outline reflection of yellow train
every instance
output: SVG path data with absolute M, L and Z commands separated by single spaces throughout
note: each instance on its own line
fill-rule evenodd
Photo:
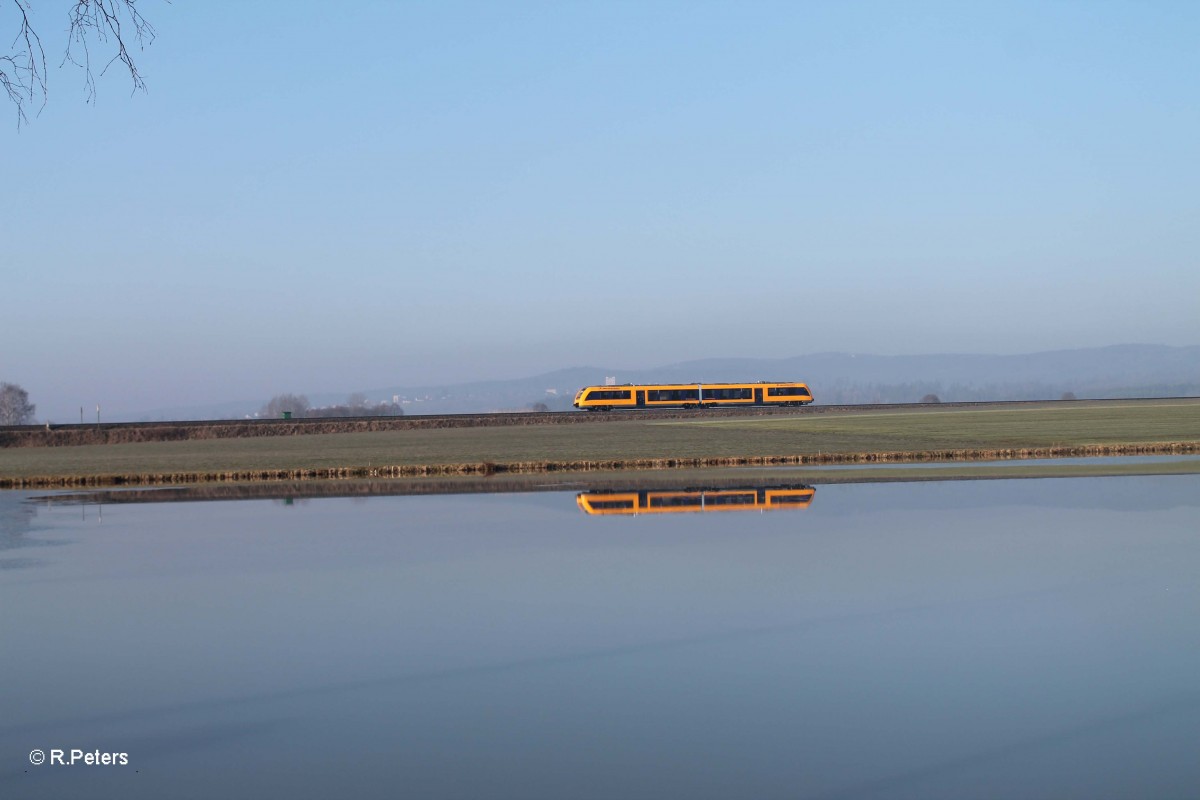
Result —
M 578 391 L 574 401 L 575 407 L 586 410 L 605 410 L 625 408 L 753 406 L 797 406 L 814 402 L 807 384 L 794 382 L 759 382 L 755 383 L 715 383 L 605 386 L 587 386 Z
M 809 486 L 793 486 L 666 490 L 610 490 L 578 493 L 577 504 L 585 513 L 595 515 L 628 515 L 648 513 L 669 513 L 719 511 L 765 510 L 807 508 L 813 500 L 815 489 Z

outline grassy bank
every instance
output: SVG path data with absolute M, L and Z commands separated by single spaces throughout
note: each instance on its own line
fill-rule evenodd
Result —
M 405 430 L 304 436 L 173 442 L 151 442 L 70 447 L 0 449 L 0 486 L 48 486 L 87 483 L 136 483 L 386 476 L 578 469 L 739 466 L 750 464 L 854 463 L 859 461 L 954 460 L 1194 451 L 1200 440 L 1200 399 L 1153 402 L 1063 403 L 1013 409 L 930 409 L 743 419 L 708 415 L 685 421 L 625 421 L 563 425 Z

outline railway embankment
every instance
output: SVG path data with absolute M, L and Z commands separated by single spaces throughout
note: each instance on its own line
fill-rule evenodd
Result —
M 69 447 L 150 442 L 169 442 L 346 434 L 375 432 L 545 425 L 569 425 L 577 423 L 681 420 L 694 419 L 699 414 L 758 417 L 796 415 L 797 409 L 750 407 L 745 409 L 625 411 L 607 413 L 591 412 L 499 412 L 495 413 L 298 419 L 192 420 L 183 421 L 11 426 L 0 428 L 0 447 Z M 842 405 L 805 409 L 809 413 L 823 413 L 850 408 Z

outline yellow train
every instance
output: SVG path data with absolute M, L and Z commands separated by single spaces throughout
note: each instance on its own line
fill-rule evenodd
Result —
M 796 509 L 807 508 L 812 502 L 816 488 L 806 485 L 787 486 L 672 490 L 625 490 L 582 492 L 577 495 L 577 506 L 589 515 L 634 515 L 639 514 Z
M 574 407 L 585 410 L 596 411 L 629 408 L 695 408 L 737 406 L 797 406 L 813 403 L 813 397 L 807 385 L 799 382 L 757 382 L 753 383 L 714 383 L 599 386 L 588 386 L 579 390 L 574 399 Z

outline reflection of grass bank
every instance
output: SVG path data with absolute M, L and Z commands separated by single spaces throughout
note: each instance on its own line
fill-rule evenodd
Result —
M 763 467 L 785 467 L 860 464 L 919 464 L 923 462 L 992 462 L 1002 460 L 1161 454 L 1188 454 L 1200 452 L 1200 443 L 1169 443 L 1158 445 L 1113 445 L 1004 450 L 961 450 L 867 453 L 826 453 L 771 456 L 610 459 L 606 460 L 482 462 L 344 467 L 242 469 L 238 470 L 38 475 L 0 479 L 0 488 L 41 488 L 95 486 L 145 486 L 245 482 L 310 481 L 421 478 L 442 478 L 456 476 L 536 475 L 544 481 L 547 475 L 648 470 L 672 470 Z M 936 468 L 947 480 L 956 477 L 946 468 Z
M 958 409 L 811 415 L 764 419 L 722 419 L 717 415 L 694 422 L 631 421 L 487 428 L 414 430 L 346 434 L 65 447 L 0 449 L 0 487 L 356 478 L 583 470 L 645 469 L 970 460 L 1197 452 L 1200 441 L 1200 399 L 986 410 Z
M 612 472 L 585 474 L 508 474 L 485 477 L 457 476 L 426 478 L 287 481 L 247 483 L 223 483 L 139 489 L 99 489 L 73 494 L 56 494 L 44 498 L 50 504 L 106 504 L 212 500 L 278 499 L 571 491 L 694 489 L 698 487 L 738 488 L 792 484 L 820 485 L 927 481 L 1176 475 L 1200 474 L 1200 459 L 1151 463 L 1114 459 L 1104 464 L 965 464 L 948 467 L 908 466 L 897 468 L 869 467 L 833 470 L 804 468 L 672 470 Z

